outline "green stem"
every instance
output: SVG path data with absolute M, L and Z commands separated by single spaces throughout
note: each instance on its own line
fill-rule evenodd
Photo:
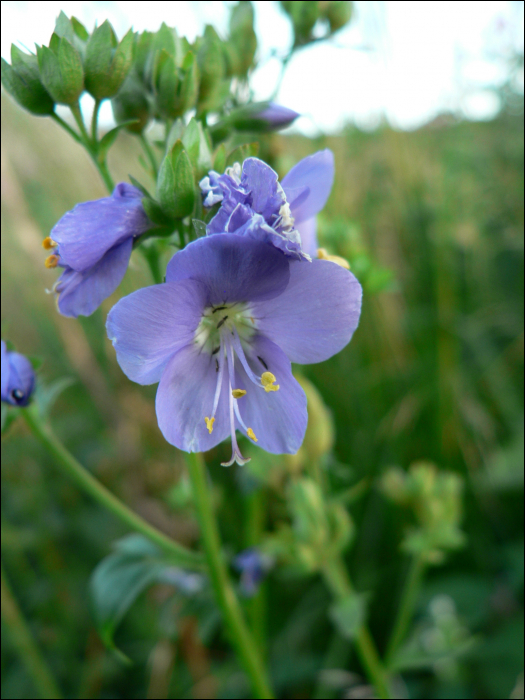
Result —
M 111 194 L 114 188 L 114 183 L 108 169 L 105 157 L 102 159 L 98 157 L 98 144 L 96 136 L 97 134 L 98 112 L 100 102 L 96 101 L 92 123 L 93 138 L 90 138 L 83 119 L 79 104 L 70 105 L 70 109 L 73 115 L 81 133 L 81 137 L 80 141 L 84 146 L 88 152 L 93 162 L 104 182 L 109 193 Z
M 330 671 L 336 669 L 346 669 L 351 655 L 351 647 L 348 639 L 344 638 L 337 632 L 335 632 L 330 642 L 322 663 L 323 671 Z M 340 694 L 333 686 L 328 684 L 322 675 L 312 697 L 315 700 L 325 700 L 334 698 Z
M 158 172 L 158 166 L 156 160 L 156 158 L 150 143 L 143 133 L 140 133 L 139 139 L 146 154 L 149 160 L 151 166 L 154 179 L 156 180 Z
M 245 547 L 250 548 L 259 546 L 264 532 L 266 505 L 266 494 L 262 488 L 258 488 L 247 497 L 246 502 Z M 247 600 L 246 606 L 252 632 L 263 655 L 265 655 L 266 647 L 267 592 L 266 582 L 262 581 L 254 596 Z
M 76 141 L 81 144 L 84 144 L 83 140 L 80 135 L 75 132 L 60 116 L 55 113 L 54 112 L 51 116 L 53 120 L 57 123 Z
M 12 641 L 25 664 L 41 697 L 59 700 L 63 697 L 41 653 L 32 636 L 28 626 L 14 597 L 8 582 L 2 564 L 1 571 L 1 612 L 3 621 L 10 633 Z
M 246 625 L 239 602 L 232 587 L 222 555 L 220 537 L 213 511 L 211 496 L 207 481 L 208 477 L 202 454 L 191 453 L 186 456 L 201 534 L 207 558 L 209 574 L 217 602 L 221 611 L 233 644 L 240 660 L 251 681 L 255 698 L 274 698 L 268 682 L 260 654 Z
M 98 118 L 101 101 L 97 99 L 95 99 L 94 107 L 93 111 L 91 127 L 91 133 L 92 143 L 95 144 L 98 142 Z
M 425 562 L 422 556 L 413 556 L 399 605 L 397 615 L 387 648 L 386 657 L 386 664 L 387 668 L 391 666 L 396 653 L 400 645 L 404 640 L 406 636 L 408 628 L 412 619 L 415 606 L 418 598 L 419 592 L 426 566 Z
M 356 649 L 368 678 L 373 685 L 379 698 L 386 699 L 392 698 L 388 686 L 386 673 L 367 625 L 363 624 L 358 631 L 355 639 Z M 342 601 L 352 594 L 353 588 L 347 572 L 340 558 L 336 558 L 325 565 L 323 573 L 327 585 L 336 599 Z
M 92 144 L 84 122 L 78 101 L 76 104 L 70 105 L 70 109 L 76 122 L 78 126 L 85 144 L 89 149 L 91 154 L 91 148 Z
M 99 172 L 110 194 L 112 193 L 115 186 L 112 178 L 109 172 L 105 159 L 102 161 L 98 160 L 97 156 L 92 154 L 93 161 Z
M 155 284 L 163 283 L 164 277 L 160 265 L 159 254 L 154 244 L 146 247 L 141 246 L 140 249 L 148 265 Z
M 125 505 L 83 467 L 66 449 L 48 427 L 44 425 L 34 406 L 21 410 L 24 419 L 33 434 L 55 459 L 62 472 L 75 481 L 78 487 L 88 494 L 106 508 L 130 528 L 142 534 L 148 538 L 174 559 L 178 565 L 187 567 L 191 569 L 204 569 L 204 564 L 202 555 L 187 549 L 148 523 Z

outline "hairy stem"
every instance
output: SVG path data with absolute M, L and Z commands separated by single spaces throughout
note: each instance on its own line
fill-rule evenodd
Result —
M 206 468 L 202 455 L 197 453 L 190 453 L 186 457 L 202 539 L 207 558 L 210 579 L 213 587 L 217 603 L 221 611 L 237 655 L 251 681 L 255 698 L 273 698 L 260 654 L 244 619 L 239 602 L 232 587 L 222 555 L 220 537 L 213 509 Z
M 41 698 L 55 699 L 59 700 L 63 697 L 39 649 L 32 636 L 28 626 L 14 597 L 2 564 L 1 573 L 1 609 L 2 619 L 11 636 L 11 640 L 24 662 L 27 670 L 31 676 Z
M 192 551 L 181 545 L 154 527 L 130 509 L 84 468 L 69 452 L 47 426 L 43 423 L 34 406 L 21 410 L 21 412 L 28 426 L 33 434 L 54 458 L 56 463 L 61 469 L 63 473 L 74 481 L 80 489 L 88 494 L 106 508 L 130 528 L 144 535 L 174 559 L 178 565 L 195 570 L 201 570 L 205 567 L 202 555 Z
M 386 664 L 389 668 L 399 647 L 405 638 L 413 615 L 425 569 L 425 563 L 422 556 L 413 556 L 399 605 L 397 615 L 389 641 L 386 654 Z
M 387 675 L 367 626 L 363 624 L 358 631 L 355 640 L 356 649 L 364 669 L 370 682 L 374 685 L 377 694 L 380 698 L 388 700 L 391 696 L 387 682 Z M 350 579 L 341 559 L 337 558 L 325 565 L 323 572 L 326 584 L 336 599 L 342 601 L 352 594 L 353 589 Z

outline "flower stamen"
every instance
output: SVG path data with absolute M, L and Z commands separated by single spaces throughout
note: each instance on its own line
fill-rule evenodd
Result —
M 59 245 L 49 236 L 47 236 L 42 242 L 42 247 L 46 250 L 50 250 L 55 248 Z
M 45 259 L 44 263 L 47 269 L 48 268 L 53 268 L 57 267 L 59 259 L 59 256 L 55 254 L 51 254 Z
M 214 417 L 208 418 L 210 417 L 205 417 L 205 420 L 206 426 L 209 432 L 209 434 L 211 434 L 213 430 L 213 425 L 215 421 L 215 419 Z
M 245 390 L 239 389 L 233 389 L 232 392 L 232 396 L 236 399 L 242 398 L 242 397 L 246 395 L 247 392 Z
M 266 392 L 276 391 L 280 389 L 280 385 L 275 385 L 276 377 L 272 373 L 267 371 L 261 375 L 261 381 L 264 388 Z
M 247 430 L 247 434 L 249 438 L 251 438 L 254 442 L 258 442 L 258 440 L 255 435 L 254 432 L 250 426 Z

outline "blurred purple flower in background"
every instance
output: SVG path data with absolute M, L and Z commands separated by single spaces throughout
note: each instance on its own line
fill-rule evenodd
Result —
M 288 108 L 273 102 L 270 102 L 266 108 L 254 115 L 255 118 L 268 122 L 268 129 L 280 129 L 291 124 L 296 118 L 300 116 L 298 113 Z
M 198 452 L 210 449 L 231 435 L 233 457 L 225 465 L 246 463 L 235 440 L 237 429 L 271 453 L 295 453 L 302 443 L 307 423 L 306 396 L 291 372 L 291 362 L 310 363 L 323 361 L 341 350 L 349 341 L 358 323 L 361 303 L 361 286 L 350 272 L 328 261 L 318 260 L 309 265 L 290 258 L 266 242 L 233 234 L 199 238 L 174 255 L 167 268 L 166 283 L 139 290 L 119 301 L 108 314 L 107 331 L 116 349 L 118 362 L 128 377 L 141 384 L 160 382 L 155 402 L 159 426 L 167 441 L 185 451 Z
M 257 548 L 253 547 L 245 550 L 235 557 L 233 561 L 233 566 L 241 573 L 240 582 L 241 591 L 245 597 L 253 597 L 257 592 L 260 584 L 272 566 L 273 560 L 267 555 L 261 553 Z
M 1 400 L 11 405 L 23 407 L 28 405 L 35 386 L 35 373 L 31 363 L 26 357 L 16 352 L 8 350 L 5 341 L 1 340 Z
M 126 183 L 118 183 L 110 197 L 78 204 L 60 219 L 43 243 L 44 248 L 54 251 L 46 260 L 46 266 L 65 268 L 52 289 L 57 295 L 58 310 L 65 316 L 91 315 L 121 282 L 127 269 L 133 246 L 133 239 L 153 226 L 145 214 L 141 201 L 143 196 L 140 190 Z
M 288 173 L 280 185 L 277 173 L 262 161 L 256 158 L 245 159 L 242 167 L 237 163 L 221 175 L 212 170 L 200 183 L 205 208 L 221 203 L 219 210 L 207 226 L 207 234 L 233 233 L 269 242 L 284 252 L 287 256 L 300 260 L 313 258 L 317 256 L 316 215 L 324 206 L 330 193 L 334 176 L 334 165 L 333 154 L 328 148 L 303 159 Z

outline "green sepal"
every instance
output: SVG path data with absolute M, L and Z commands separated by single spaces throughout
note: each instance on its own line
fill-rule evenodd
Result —
M 227 157 L 226 148 L 225 144 L 221 143 L 218 147 L 215 152 L 213 160 L 213 170 L 219 173 L 223 173 L 226 168 L 226 163 Z
M 229 40 L 226 45 L 227 46 L 226 59 L 229 63 L 229 67 L 231 74 L 239 76 L 246 76 L 253 63 L 257 46 L 257 38 L 254 29 L 254 14 L 252 2 L 242 1 L 232 8 L 230 18 L 230 23 Z
M 83 91 L 83 69 L 80 54 L 66 38 L 53 33 L 49 47 L 37 47 L 37 56 L 40 74 L 44 86 L 54 100 L 61 104 L 74 105 Z
M 353 10 L 352 2 L 344 0 L 340 1 L 333 0 L 333 1 L 327 3 L 323 13 L 329 23 L 331 33 L 335 33 L 349 22 L 352 16 Z
M 199 179 L 207 173 L 212 168 L 212 158 L 210 148 L 203 129 L 202 123 L 194 118 L 192 118 L 186 128 L 182 137 L 182 143 L 186 150 L 192 164 L 196 171 L 197 179 Z
M 201 112 L 209 109 L 217 104 L 217 98 L 221 92 L 221 86 L 225 73 L 225 63 L 223 47 L 221 40 L 214 29 L 211 25 L 207 25 L 203 36 L 198 43 L 197 60 L 200 73 L 200 81 L 198 99 L 198 107 Z
M 152 222 L 158 226 L 168 226 L 172 221 L 172 217 L 167 216 L 164 212 L 160 204 L 149 196 L 142 199 L 142 203 L 145 213 Z
M 192 163 L 181 141 L 177 140 L 172 149 L 163 159 L 158 176 L 157 187 L 157 198 L 166 214 L 174 218 L 182 218 L 190 214 L 193 210 L 195 199 L 195 188 Z
M 122 86 L 118 92 L 111 100 L 111 105 L 116 122 L 124 125 L 127 130 L 133 133 L 141 133 L 150 120 L 152 112 L 151 105 L 141 80 L 136 71 L 132 70 L 127 76 Z
M 7 92 L 24 108 L 35 115 L 48 116 L 54 112 L 54 101 L 41 82 L 37 58 L 31 54 L 26 54 L 12 44 L 11 51 L 11 66 L 2 58 L 1 65 L 1 77 L 2 83 Z
M 228 156 L 226 160 L 226 167 L 231 166 L 237 162 L 242 164 L 245 159 L 249 157 L 255 157 L 258 153 L 259 149 L 259 145 L 256 141 L 251 143 L 239 146 L 231 152 Z
M 170 119 L 178 117 L 182 114 L 177 108 L 176 101 L 176 96 L 180 81 L 173 54 L 169 54 L 167 50 L 163 48 L 158 55 L 155 62 L 153 78 L 155 89 L 155 99 L 158 115 L 164 119 Z
M 206 223 L 197 219 L 192 219 L 192 223 L 197 236 L 198 237 L 202 237 L 206 235 Z
M 86 76 L 85 77 L 86 89 L 94 97 L 99 100 L 114 96 L 122 85 L 131 67 L 133 55 L 134 33 L 130 29 L 119 43 L 110 22 L 106 21 L 100 26 L 95 29 L 86 46 L 85 67 Z

